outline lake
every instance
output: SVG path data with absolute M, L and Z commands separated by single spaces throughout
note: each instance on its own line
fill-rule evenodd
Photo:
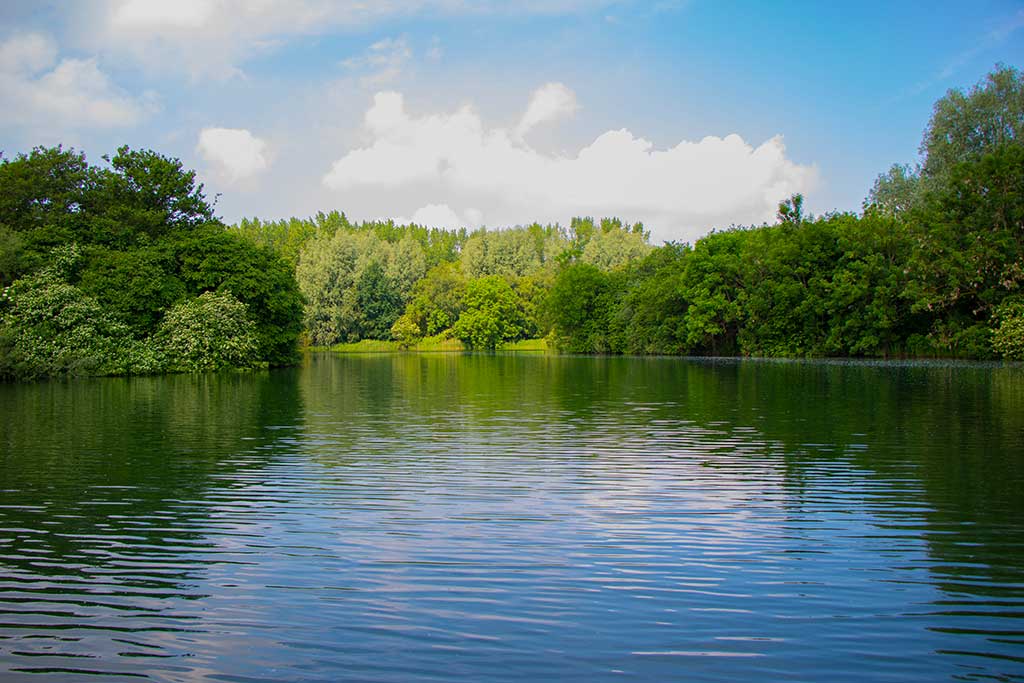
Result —
M 308 355 L 301 367 L 271 372 L 0 385 L 0 676 L 4 681 L 101 680 L 562 681 L 1001 681 L 1024 680 L 1024 367 L 980 364 L 805 362 L 450 354 L 337 356 Z

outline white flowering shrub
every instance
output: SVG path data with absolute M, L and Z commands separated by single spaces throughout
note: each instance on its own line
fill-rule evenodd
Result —
M 226 292 L 206 292 L 198 297 L 175 305 L 167 312 L 156 336 L 156 344 L 166 359 L 169 369 L 188 372 L 217 370 L 231 367 L 247 368 L 259 365 L 259 349 L 255 324 L 249 315 L 246 305 Z
M 143 341 L 134 339 L 128 326 L 104 311 L 97 301 L 63 279 L 62 270 L 68 263 L 59 263 L 30 277 L 19 280 L 4 290 L 0 303 L 0 375 L 22 379 L 66 375 L 117 375 L 159 372 L 163 367 L 163 358 Z
M 1024 360 L 1024 303 L 1016 302 L 1002 305 L 997 313 L 998 326 L 993 329 L 992 344 L 993 350 L 1007 360 Z

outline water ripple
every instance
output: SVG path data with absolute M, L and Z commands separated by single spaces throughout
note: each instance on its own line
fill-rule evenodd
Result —
M 302 680 L 756 680 L 853 681 L 1024 680 L 1024 448 L 1024 378 L 994 366 L 750 363 L 661 359 L 398 355 L 375 357 L 312 357 L 302 369 L 261 374 L 86 381 L 0 388 L 0 671 L 5 679 Z

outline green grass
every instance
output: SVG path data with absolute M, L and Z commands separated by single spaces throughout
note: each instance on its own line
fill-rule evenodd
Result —
M 446 339 L 439 335 L 434 337 L 427 337 L 404 349 L 397 341 L 365 339 L 355 343 L 342 343 L 331 346 L 329 350 L 339 353 L 388 353 L 404 351 L 463 351 L 464 347 L 458 339 Z
M 310 347 L 311 351 L 330 351 L 338 353 L 391 353 L 404 351 L 423 352 L 460 352 L 466 350 L 463 344 L 457 339 L 445 338 L 440 335 L 425 338 L 407 348 L 403 348 L 398 342 L 385 340 L 363 340 L 353 343 L 341 343 L 328 347 Z M 545 351 L 549 348 L 545 339 L 530 339 L 513 342 L 505 345 L 498 350 L 506 351 Z
M 546 351 L 550 348 L 546 339 L 542 338 L 536 339 L 527 339 L 509 343 L 503 346 L 500 350 L 523 351 Z

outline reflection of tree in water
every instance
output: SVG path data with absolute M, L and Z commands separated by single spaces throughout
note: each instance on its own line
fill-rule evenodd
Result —
M 1019 368 L 974 365 L 697 361 L 664 358 L 574 357 L 506 355 L 408 354 L 314 359 L 316 371 L 303 374 L 302 391 L 314 453 L 321 435 L 322 454 L 386 453 L 395 442 L 463 432 L 495 432 L 489 426 L 519 419 L 523 440 L 568 431 L 584 440 L 589 436 L 626 437 L 650 420 L 669 420 L 682 427 L 692 427 L 726 448 L 740 439 L 757 442 L 778 457 L 797 505 L 810 468 L 826 460 L 841 460 L 894 483 L 895 498 L 918 495 L 939 530 L 933 541 L 955 555 L 958 530 L 977 542 L 984 529 L 999 530 L 990 560 L 993 569 L 1014 561 L 1006 552 L 1007 533 L 1022 533 L 1005 527 L 1024 511 L 1024 379 Z M 629 419 L 628 410 L 650 410 Z M 984 547 L 970 551 L 983 558 Z
M 225 486 L 227 475 L 265 466 L 269 454 L 264 448 L 286 434 L 266 427 L 273 425 L 295 425 L 301 409 L 292 371 L 270 373 L 201 375 L 146 378 L 84 380 L 0 387 L 0 399 L 6 408 L 0 416 L 3 483 L 0 492 L 0 520 L 4 528 L 2 567 L 34 574 L 82 578 L 120 572 L 128 586 L 172 588 L 175 581 L 186 580 L 192 570 L 182 562 L 147 568 L 144 559 L 185 555 L 208 546 L 203 530 L 210 509 L 203 497 Z M 133 558 L 140 559 L 139 566 L 131 569 Z
M 413 450 L 425 468 L 451 467 L 454 460 L 430 464 L 431 448 L 503 455 L 494 467 L 515 466 L 517 473 L 554 466 L 538 454 L 546 440 L 560 439 L 578 454 L 598 453 L 609 468 L 621 467 L 622 487 L 641 485 L 614 450 L 652 436 L 658 424 L 671 425 L 670 439 L 690 458 L 703 453 L 705 467 L 721 470 L 723 477 L 741 477 L 744 458 L 755 468 L 772 462 L 795 520 L 816 507 L 826 495 L 870 512 L 878 536 L 907 534 L 925 541 L 931 558 L 926 567 L 946 596 L 933 611 L 990 614 L 1000 605 L 1019 605 L 1024 574 L 1024 534 L 1020 522 L 1024 507 L 1024 383 L 1020 368 L 959 364 L 906 364 L 701 361 L 655 358 L 580 358 L 549 356 L 406 355 L 320 359 L 325 371 L 304 376 L 303 391 L 311 430 L 323 438 L 310 447 L 328 465 L 346 464 L 366 458 L 402 458 Z M 590 477 L 598 470 L 586 464 L 577 476 Z M 538 444 L 534 465 L 526 448 Z M 510 426 L 515 438 L 501 448 Z M 991 618 L 978 628 L 993 629 Z
M 334 357 L 326 355 L 312 358 L 312 371 L 302 375 L 302 394 L 306 412 L 307 446 L 315 453 L 335 462 L 340 454 L 350 458 L 369 453 L 386 456 L 394 445 L 404 443 L 407 447 L 427 448 L 431 439 L 442 440 L 457 433 L 468 438 L 488 431 L 488 426 L 520 412 L 523 406 L 530 406 L 530 412 L 541 410 L 558 400 L 558 391 L 549 385 L 557 382 L 558 376 L 547 377 L 535 362 L 523 364 L 523 357 L 449 354 L 398 354 Z
M 954 576 L 959 572 L 956 563 L 970 562 L 969 574 L 987 570 L 996 581 L 1024 573 L 1024 529 L 1019 525 L 1024 509 L 1024 373 L 1021 368 L 942 363 L 894 365 L 862 363 L 726 362 L 649 364 L 651 401 L 676 400 L 686 418 L 703 425 L 729 425 L 724 428 L 751 427 L 784 455 L 784 470 L 795 501 L 804 490 L 809 469 L 825 461 L 841 459 L 893 485 L 875 490 L 881 495 L 891 491 L 889 510 L 899 510 L 902 504 L 915 503 L 911 516 L 923 515 L 935 532 L 925 535 L 937 556 Z
M 659 363 L 654 360 L 637 365 L 646 375 L 608 385 L 626 387 L 611 403 L 628 401 L 643 392 L 651 402 L 675 402 L 680 415 L 700 425 L 724 429 L 723 440 L 740 428 L 753 428 L 769 454 L 777 458 L 788 494 L 786 502 L 798 514 L 829 494 L 821 484 L 849 477 L 851 505 L 864 506 L 884 524 L 876 533 L 922 537 L 932 558 L 926 567 L 945 596 L 932 606 L 940 630 L 958 631 L 950 625 L 954 616 L 966 632 L 988 637 L 986 643 L 966 646 L 965 652 L 1024 662 L 1020 657 L 1007 654 L 1024 634 L 1012 619 L 1000 625 L 1003 617 L 1021 617 L 1024 577 L 1024 403 L 1024 374 L 1020 368 L 944 363 L 895 365 L 856 363 L 730 362 Z M 870 500 L 863 499 L 863 478 L 883 484 L 870 487 Z M 835 483 L 829 483 L 833 495 L 844 495 Z
M 1024 410 L 1019 391 L 1023 380 L 1016 369 L 934 365 L 893 367 L 854 364 L 818 366 L 767 363 L 750 366 L 738 397 L 753 424 L 768 438 L 780 442 L 797 470 L 803 460 L 813 463 L 821 460 L 821 449 L 810 444 L 830 444 L 855 465 L 894 485 L 876 490 L 882 495 L 891 491 L 889 510 L 899 510 L 901 504 L 916 503 L 910 516 L 924 515 L 931 529 L 925 536 L 940 561 L 956 576 L 958 563 L 971 562 L 970 572 L 991 572 L 994 580 L 1008 571 L 1019 576 L 1024 569 L 1021 553 L 1007 551 L 1024 540 L 1018 521 L 1024 508 L 1024 451 L 1020 447 L 1024 433 Z
M 267 373 L 86 380 L 0 387 L 0 516 L 0 671 L 135 676 L 141 670 L 155 676 L 164 663 L 180 672 L 206 627 L 203 620 L 210 574 L 221 560 L 222 547 L 238 530 L 224 519 L 223 501 L 246 496 L 230 490 L 257 479 L 295 430 L 301 410 L 293 371 Z

